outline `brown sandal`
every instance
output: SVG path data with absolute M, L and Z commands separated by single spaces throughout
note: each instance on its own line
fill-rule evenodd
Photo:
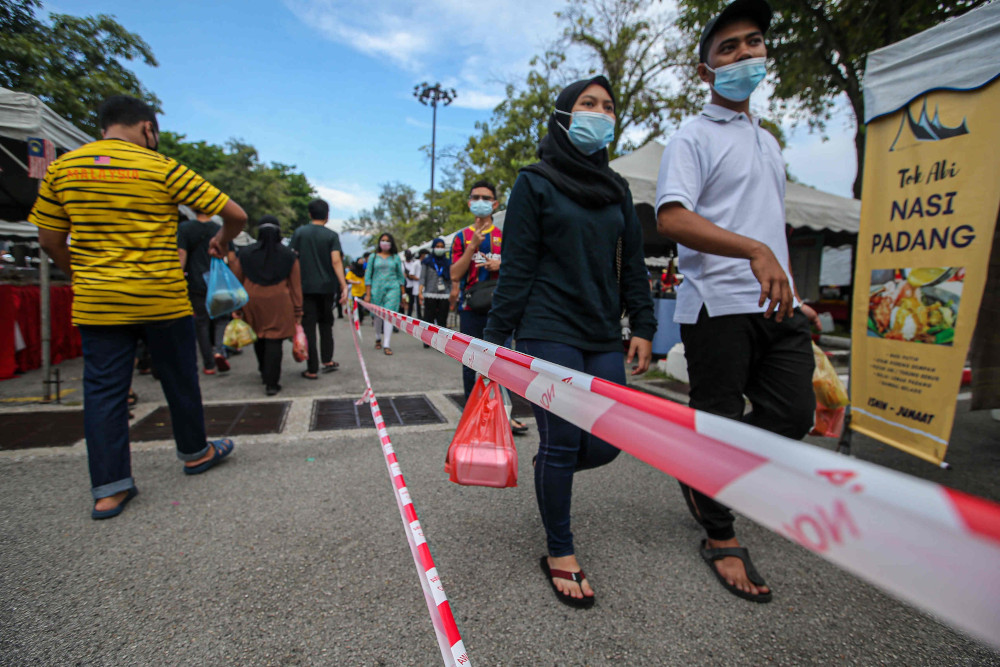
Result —
M 384 354 L 388 356 L 392 356 L 393 354 L 392 349 L 387 347 L 385 348 L 384 349 Z
M 382 344 L 380 340 L 376 340 L 375 345 L 375 349 L 377 350 L 381 350 L 382 348 Z

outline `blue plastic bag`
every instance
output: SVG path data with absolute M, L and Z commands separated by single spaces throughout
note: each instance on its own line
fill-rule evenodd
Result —
M 210 317 L 214 319 L 242 308 L 249 300 L 248 294 L 237 278 L 222 259 L 211 257 L 210 270 L 203 275 L 207 286 L 206 309 Z

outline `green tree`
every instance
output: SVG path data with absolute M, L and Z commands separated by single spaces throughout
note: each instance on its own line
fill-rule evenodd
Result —
M 569 0 L 567 9 L 557 14 L 564 26 L 563 37 L 566 44 L 582 48 L 590 66 L 588 74 L 604 74 L 611 84 L 616 101 L 615 136 L 608 148 L 611 158 L 630 152 L 663 135 L 694 110 L 691 99 L 674 83 L 670 73 L 691 64 L 691 58 L 675 28 L 672 16 L 642 0 Z
M 384 233 L 391 233 L 400 249 L 429 240 L 436 233 L 428 216 L 426 204 L 418 198 L 416 190 L 410 186 L 399 182 L 382 183 L 377 203 L 373 208 L 360 211 L 357 215 L 349 218 L 342 230 L 363 235 L 368 246 L 374 248 L 380 235 Z
M 773 62 L 774 99 L 778 104 L 787 106 L 799 120 L 804 120 L 814 129 L 823 130 L 837 102 L 846 96 L 856 124 L 855 140 L 857 173 L 853 188 L 854 196 L 860 199 L 865 135 L 862 83 L 864 78 L 866 57 L 870 52 L 903 39 L 985 3 L 987 0 L 840 0 L 834 3 L 823 0 L 769 0 L 775 15 L 767 35 L 769 61 Z M 727 4 L 726 0 L 678 0 L 680 14 L 679 23 L 686 32 L 689 52 L 694 53 L 703 24 Z M 692 66 L 689 76 L 696 77 Z
M 186 135 L 164 130 L 160 134 L 158 151 L 167 156 L 171 157 L 205 177 L 222 167 L 226 159 L 226 153 L 223 147 L 202 141 L 193 142 L 186 139 Z
M 562 26 L 562 40 L 531 61 L 531 68 L 522 86 L 507 85 L 505 99 L 494 110 L 490 121 L 476 123 L 476 132 L 461 150 L 441 151 L 456 172 L 435 204 L 442 214 L 444 228 L 452 231 L 467 223 L 466 194 L 471 183 L 481 177 L 495 182 L 501 201 L 512 186 L 521 168 L 537 160 L 537 146 L 548 130 L 548 121 L 560 90 L 572 79 L 603 73 L 608 77 L 617 101 L 615 137 L 609 149 L 612 159 L 658 138 L 694 109 L 693 102 L 671 76 L 671 70 L 691 64 L 690 56 L 684 56 L 670 16 L 661 11 L 649 12 L 648 4 L 637 0 L 569 0 L 566 10 L 557 13 Z M 566 67 L 568 54 L 578 51 L 586 67 L 582 70 Z
M 139 60 L 155 68 L 158 64 L 148 44 L 138 35 L 128 31 L 110 16 L 77 17 L 65 14 L 50 14 L 47 24 L 34 16 L 41 5 L 40 0 L 0 0 L 0 86 L 37 96 L 57 113 L 94 137 L 100 137 L 96 111 L 101 102 L 111 95 L 124 94 L 143 99 L 159 111 L 160 102 L 123 63 Z
M 260 160 L 257 150 L 253 146 L 233 138 L 224 147 L 202 141 L 187 141 L 185 135 L 164 131 L 160 138 L 160 152 L 193 169 L 231 197 L 245 209 L 252 224 L 266 213 L 278 218 L 286 236 L 296 227 L 309 222 L 307 204 L 315 195 L 315 191 L 304 175 L 295 171 L 295 167 L 279 163 L 266 164 Z

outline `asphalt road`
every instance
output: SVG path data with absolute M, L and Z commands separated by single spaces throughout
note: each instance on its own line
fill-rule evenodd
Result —
M 282 434 L 240 437 L 231 460 L 199 477 L 184 477 L 169 441 L 135 445 L 132 463 L 140 494 L 120 517 L 92 522 L 84 446 L 0 452 L 0 663 L 7 665 L 436 665 L 440 656 L 374 430 L 308 432 L 312 397 L 359 396 L 364 386 L 348 331 L 337 324 L 339 371 L 312 382 L 299 377 L 302 366 L 285 359 L 284 391 L 275 399 L 295 401 Z M 449 422 L 438 426 L 389 427 L 393 442 L 473 665 L 702 665 L 813 664 L 1000 665 L 1000 655 L 744 518 L 737 529 L 776 594 L 770 605 L 757 605 L 732 597 L 719 586 L 697 553 L 700 531 L 689 515 L 674 480 L 628 456 L 576 478 L 573 514 L 578 555 L 600 598 L 592 610 L 573 610 L 558 603 L 536 565 L 545 548 L 530 476 L 537 431 L 519 439 L 521 487 L 503 490 L 454 486 L 442 472 L 443 455 L 460 412 L 443 394 L 461 390 L 458 364 L 400 333 L 391 358 L 370 349 L 370 332 L 363 347 L 376 394 L 426 393 Z M 854 451 L 863 458 L 998 500 L 1000 424 L 960 406 L 947 472 L 857 436 Z M 250 352 L 236 358 L 229 375 L 201 378 L 206 402 L 265 401 Z M 0 400 L 37 395 L 37 372 L 0 384 Z M 152 378 L 136 377 L 139 420 L 163 400 Z M 62 364 L 67 390 L 79 389 L 80 362 Z M 52 410 L 38 404 L 5 402 L 0 412 Z M 71 391 L 65 401 L 79 401 L 79 391 Z

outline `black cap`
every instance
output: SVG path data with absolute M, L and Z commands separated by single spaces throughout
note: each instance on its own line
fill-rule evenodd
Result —
M 764 0 L 734 0 L 719 14 L 708 21 L 703 30 L 699 45 L 699 54 L 700 62 L 707 62 L 708 49 L 711 38 L 716 30 L 737 20 L 746 19 L 756 24 L 760 29 L 762 33 L 766 33 L 770 24 L 773 13 L 769 4 Z

